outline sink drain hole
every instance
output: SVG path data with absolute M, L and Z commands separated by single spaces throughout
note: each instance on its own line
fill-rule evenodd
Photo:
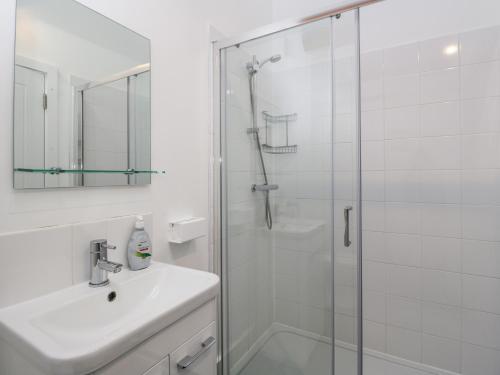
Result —
M 108 297 L 107 297 L 109 302 L 111 302 L 115 300 L 117 295 L 116 296 L 116 292 L 114 290 L 112 293 L 111 291 L 108 295 Z

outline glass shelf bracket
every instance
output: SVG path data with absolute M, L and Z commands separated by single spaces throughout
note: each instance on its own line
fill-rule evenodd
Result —
M 53 175 L 66 174 L 123 174 L 127 175 L 142 174 L 165 174 L 167 171 L 149 170 L 137 170 L 133 169 L 121 170 L 108 170 L 74 169 L 64 169 L 55 167 L 47 169 L 31 168 L 14 168 L 14 172 L 37 173 L 49 174 Z

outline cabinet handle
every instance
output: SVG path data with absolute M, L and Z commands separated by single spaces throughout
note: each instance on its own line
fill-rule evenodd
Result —
M 188 355 L 186 356 L 181 360 L 177 363 L 177 367 L 182 370 L 187 368 L 192 364 L 203 354 L 210 349 L 210 347 L 214 345 L 216 341 L 214 337 L 210 336 L 210 337 L 205 340 L 205 341 L 201 343 L 201 348 L 197 353 L 192 356 Z
M 349 247 L 351 245 L 349 229 L 349 221 L 350 212 L 353 208 L 352 206 L 348 206 L 344 208 L 344 219 L 345 223 L 344 240 L 344 245 L 345 247 Z

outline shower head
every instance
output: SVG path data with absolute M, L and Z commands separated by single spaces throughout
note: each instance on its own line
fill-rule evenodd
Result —
M 252 61 L 247 63 L 247 69 L 250 75 L 252 76 L 258 72 L 262 66 L 269 62 L 274 63 L 275 63 L 281 60 L 282 56 L 278 54 L 276 54 L 260 62 L 257 59 L 254 55 Z
M 258 65 L 261 67 L 268 62 L 275 63 L 280 61 L 282 57 L 278 54 L 276 54 L 266 59 Z

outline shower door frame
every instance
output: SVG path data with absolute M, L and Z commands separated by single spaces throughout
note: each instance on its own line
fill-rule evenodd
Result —
M 211 186 L 210 197 L 213 203 L 210 208 L 211 212 L 210 234 L 211 256 L 211 270 L 220 277 L 220 286 L 217 306 L 218 336 L 217 375 L 229 375 L 229 368 L 225 359 L 228 352 L 228 329 L 224 325 L 224 319 L 228 309 L 227 301 L 224 297 L 224 286 L 227 282 L 227 260 L 224 255 L 227 251 L 227 234 L 223 233 L 227 225 L 227 203 L 223 197 L 227 197 L 227 180 L 224 170 L 224 157 L 227 153 L 222 148 L 226 143 L 224 128 L 226 123 L 225 114 L 225 94 L 221 89 L 226 87 L 225 62 L 223 58 L 223 50 L 230 47 L 278 33 L 338 15 L 350 11 L 356 11 L 357 31 L 356 39 L 357 47 L 358 92 L 357 97 L 357 157 L 356 173 L 358 177 L 356 202 L 357 234 L 357 267 L 356 271 L 357 289 L 356 297 L 357 309 L 356 316 L 357 374 L 363 375 L 363 297 L 362 252 L 361 161 L 361 136 L 360 57 L 360 30 L 359 9 L 366 6 L 384 1 L 384 0 L 352 0 L 343 3 L 337 7 L 306 17 L 288 20 L 259 28 L 228 39 L 212 41 L 212 122 L 211 126 L 212 146 L 211 174 L 210 178 Z M 335 321 L 334 278 L 333 274 L 335 263 L 333 255 L 334 246 L 332 241 L 332 371 L 332 375 L 335 375 Z M 333 39 L 332 42 L 332 59 L 331 63 L 333 68 Z M 332 98 L 332 109 L 334 108 L 334 92 Z M 334 121 L 334 111 L 332 110 L 332 121 Z M 332 194 L 332 210 L 334 196 Z

